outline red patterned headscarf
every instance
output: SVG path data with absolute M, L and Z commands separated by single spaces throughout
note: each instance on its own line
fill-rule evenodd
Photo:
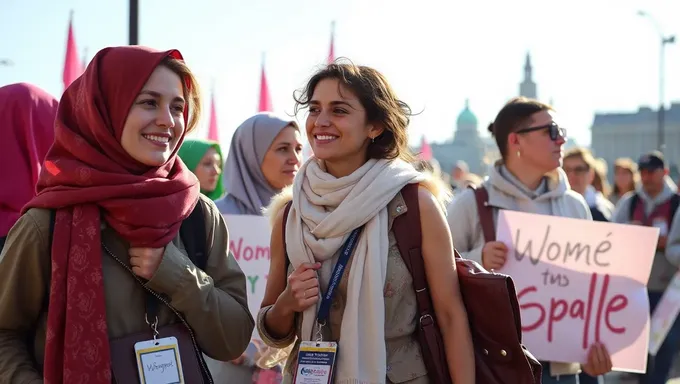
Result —
M 134 160 L 122 147 L 120 142 L 124 124 L 131 106 L 149 77 L 162 60 L 169 56 L 182 60 L 181 54 L 175 50 L 160 52 L 137 46 L 105 48 L 95 56 L 83 75 L 69 86 L 60 100 L 55 127 L 55 141 L 47 155 L 37 186 L 38 195 L 23 210 L 34 207 L 56 209 L 52 248 L 52 266 L 44 366 L 45 384 L 70 383 L 111 384 L 110 359 L 102 272 L 101 218 L 132 246 L 145 247 L 164 247 L 177 235 L 182 221 L 188 217 L 198 200 L 200 186 L 197 179 L 176 156 L 177 148 L 167 163 L 159 167 L 149 167 Z M 186 124 L 188 113 L 186 109 L 184 116 Z M 176 146 L 181 146 L 183 136 Z

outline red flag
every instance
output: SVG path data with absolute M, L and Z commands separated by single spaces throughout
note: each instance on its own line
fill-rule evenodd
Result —
M 82 65 L 79 58 L 73 31 L 72 20 L 73 22 L 73 11 L 71 11 L 69 23 L 66 51 L 63 73 L 63 78 L 64 90 L 77 78 L 82 74 Z
M 219 142 L 218 128 L 216 112 L 215 104 L 214 91 L 211 96 L 210 118 L 209 125 L 208 135 L 208 139 L 217 142 Z
M 273 111 L 272 103 L 267 81 L 265 70 L 264 56 L 263 56 L 261 72 L 260 97 L 258 111 L 261 112 L 269 112 Z
M 331 22 L 331 36 L 329 52 L 327 60 L 328 64 L 330 64 L 334 62 L 335 61 L 334 42 L 335 22 Z
M 424 135 L 421 140 L 421 145 L 420 152 L 418 157 L 422 160 L 428 161 L 432 159 L 433 157 L 432 150 Z

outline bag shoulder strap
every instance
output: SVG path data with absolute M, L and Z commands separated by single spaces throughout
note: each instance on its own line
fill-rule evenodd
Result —
M 180 237 L 191 261 L 201 270 L 206 270 L 208 256 L 207 249 L 207 232 L 205 226 L 205 215 L 203 207 L 199 200 L 192 212 L 182 223 L 180 227 Z
M 480 224 L 482 228 L 482 231 L 485 242 L 490 242 L 492 241 L 496 241 L 492 207 L 488 203 L 489 197 L 488 192 L 484 186 L 477 187 L 471 184 L 468 188 L 472 189 L 474 193 Z
M 630 200 L 628 216 L 629 220 L 632 220 L 634 215 L 635 210 L 639 201 L 639 195 L 636 193 L 634 193 Z
M 290 261 L 287 254 L 286 245 L 286 225 L 288 216 L 292 205 L 292 201 L 289 201 L 285 206 L 284 208 L 282 226 L 282 238 L 284 250 L 285 260 L 285 270 L 286 276 L 290 263 Z
M 401 256 L 412 276 L 414 290 L 415 288 L 419 317 L 419 321 L 421 326 L 434 322 L 434 311 L 428 287 L 424 262 L 421 251 L 422 243 L 422 234 L 418 196 L 418 190 L 419 184 L 409 184 L 402 188 L 401 194 L 407 207 L 406 212 L 395 218 L 392 227 Z
M 670 216 L 670 221 L 672 222 L 674 217 L 677 212 L 679 207 L 680 207 L 680 194 L 676 193 L 671 197 Z

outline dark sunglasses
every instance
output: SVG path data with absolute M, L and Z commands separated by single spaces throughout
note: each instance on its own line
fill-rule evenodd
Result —
M 551 140 L 556 141 L 560 137 L 566 139 L 566 129 L 558 126 L 554 121 L 552 123 L 545 125 L 535 127 L 523 128 L 515 132 L 519 134 L 531 132 L 545 129 L 549 129 L 549 133 Z
M 564 169 L 565 173 L 569 173 L 573 172 L 577 174 L 583 174 L 589 171 L 591 169 L 587 166 L 579 166 L 575 167 L 563 167 L 563 171 Z

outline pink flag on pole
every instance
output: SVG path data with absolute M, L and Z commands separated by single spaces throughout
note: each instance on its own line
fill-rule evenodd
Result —
M 418 157 L 422 160 L 424 160 L 428 161 L 432 159 L 433 155 L 431 147 L 424 136 L 423 136 L 421 140 L 421 145 L 420 152 Z
M 210 117 L 208 133 L 208 139 L 219 143 L 219 133 L 217 120 L 215 103 L 214 90 L 211 96 Z
M 82 74 L 83 69 L 82 64 L 79 58 L 73 31 L 73 11 L 71 11 L 69 22 L 67 42 L 65 59 L 63 71 L 63 78 L 64 90 L 77 78 Z
M 331 36 L 329 52 L 327 60 L 327 63 L 330 64 L 334 62 L 335 60 L 334 38 L 335 32 L 335 24 L 334 20 L 331 24 Z
M 273 109 L 270 92 L 269 91 L 267 79 L 265 69 L 265 65 L 264 54 L 263 56 L 261 70 L 261 74 L 260 95 L 258 111 L 261 112 L 269 112 L 273 111 Z

